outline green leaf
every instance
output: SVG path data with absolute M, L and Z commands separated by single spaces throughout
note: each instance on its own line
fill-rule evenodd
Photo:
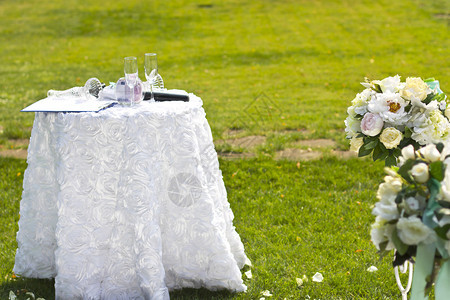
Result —
M 431 77 L 432 78 L 428 78 L 422 81 L 426 82 L 424 83 L 428 82 L 432 82 L 435 81 L 435 78 Z
M 412 134 L 412 130 L 408 127 L 405 127 L 404 138 L 411 138 Z
M 394 155 L 390 155 L 386 157 L 385 162 L 385 166 L 393 166 L 397 164 L 397 160 L 395 156 Z
M 392 233 L 392 241 L 397 251 L 400 255 L 404 255 L 407 251 L 409 246 L 403 243 L 398 236 L 397 228 L 394 228 L 393 232 Z
M 395 199 L 395 203 L 398 204 L 400 204 L 403 200 L 404 196 L 404 192 L 399 192 L 401 193 L 398 193 Z
M 386 241 L 379 244 L 379 246 L 380 250 L 378 252 L 380 256 L 380 260 L 390 252 L 390 250 L 386 250 L 387 246 L 389 243 L 389 241 Z
M 437 100 L 435 101 L 442 102 L 440 101 L 445 100 L 445 94 L 436 94 L 433 98 L 432 100 Z
M 387 155 L 388 153 L 387 151 L 383 151 L 381 147 L 378 145 L 382 144 L 380 142 L 373 150 L 373 161 L 375 161 L 379 159 L 383 159 L 387 156 L 384 155 L 385 154 Z
M 447 233 L 450 229 L 450 224 L 447 224 L 442 227 L 439 227 L 439 226 L 435 228 L 434 229 L 437 235 L 441 238 L 445 240 L 448 240 L 447 235 Z
M 428 104 L 433 100 L 434 96 L 434 95 L 435 94 L 432 93 L 428 94 L 426 98 L 422 101 L 424 104 Z
M 366 144 L 365 147 L 367 149 L 373 149 L 378 145 L 379 141 L 380 140 L 376 139 L 374 140 L 373 140 Z
M 376 84 L 372 83 L 371 87 L 374 91 L 378 93 L 382 93 L 382 90 L 380 85 L 378 84 Z
M 366 149 L 364 144 L 363 146 L 361 146 L 358 152 L 358 157 L 361 157 L 369 155 L 372 151 L 372 149 Z
M 430 164 L 430 173 L 436 180 L 441 181 L 444 179 L 445 169 L 443 162 L 439 161 L 437 161 Z
M 450 208 L 450 203 L 449 201 L 441 200 L 436 202 L 438 203 L 438 204 L 444 208 Z
M 410 183 L 413 183 L 414 181 L 409 171 L 410 171 L 416 162 L 416 161 L 412 159 L 408 159 L 408 160 L 404 162 L 404 163 L 399 169 L 398 174 L 400 175 L 406 180 Z

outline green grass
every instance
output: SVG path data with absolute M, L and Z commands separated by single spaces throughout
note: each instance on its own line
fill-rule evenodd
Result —
M 1 1 L 0 6 L 0 39 L 2 59 L 0 73 L 2 80 L 0 95 L 0 126 L 17 128 L 29 133 L 33 118 L 32 114 L 18 113 L 19 109 L 43 97 L 48 89 L 63 89 L 82 84 L 90 77 L 96 76 L 104 82 L 115 81 L 123 74 L 123 56 L 138 55 L 141 78 L 143 73 L 143 53 L 151 51 L 159 53 L 159 68 L 167 87 L 185 89 L 202 97 L 215 137 L 220 137 L 246 105 L 262 92 L 279 105 L 280 115 L 271 122 L 256 125 L 252 130 L 266 133 L 275 130 L 303 128 L 313 131 L 318 135 L 338 140 L 343 138 L 341 133 L 348 103 L 362 88 L 359 84 L 366 77 L 383 78 L 389 75 L 436 77 L 441 81 L 443 90 L 450 90 L 450 67 L 447 62 L 450 43 L 447 20 L 433 16 L 449 13 L 450 3 L 446 0 L 429 2 L 424 0 L 381 1 L 314 1 L 304 0 L 288 1 L 209 1 L 204 3 L 184 0 L 170 1 L 114 1 L 98 4 L 87 1 Z
M 370 214 L 377 185 L 383 176 L 382 165 L 359 159 L 345 161 L 332 159 L 301 163 L 298 169 L 296 162 L 277 162 L 270 159 L 275 151 L 298 139 L 327 138 L 335 140 L 341 149 L 346 148 L 343 131 L 346 108 L 357 92 L 363 90 L 359 84 L 364 78 L 381 79 L 390 75 L 436 77 L 444 91 L 450 92 L 450 65 L 448 61 L 450 0 L 404 0 L 392 1 L 308 0 L 152 1 L 124 0 L 104 2 L 87 1 L 3 0 L 0 4 L 0 148 L 12 144 L 11 140 L 29 137 L 35 114 L 18 112 L 25 106 L 45 97 L 47 90 L 81 86 L 89 77 L 97 77 L 104 82 L 116 81 L 123 73 L 123 56 L 138 55 L 141 78 L 143 73 L 143 54 L 156 51 L 159 56 L 159 70 L 168 88 L 184 89 L 201 97 L 215 139 L 220 139 L 228 129 L 241 129 L 241 135 L 265 134 L 268 142 L 259 148 L 259 159 L 220 162 L 235 217 L 235 224 L 253 264 L 253 280 L 246 280 L 249 290 L 244 294 L 215 293 L 204 290 L 188 290 L 172 293 L 172 299 L 259 299 L 261 291 L 268 289 L 274 294 L 274 299 L 319 299 L 370 299 L 399 299 L 389 259 L 378 261 L 368 233 L 373 218 Z M 0 158 L 0 298 L 5 299 L 10 291 L 32 290 L 37 296 L 53 299 L 53 282 L 12 278 L 22 178 L 26 165 L 24 161 Z M 308 282 L 301 289 L 296 286 L 295 277 L 311 276 L 320 271 L 326 279 L 321 283 Z M 380 271 L 371 274 L 364 271 L 371 265 L 376 265 Z M 255 115 L 265 118 L 251 119 Z M 225 145 L 223 150 L 233 150 Z

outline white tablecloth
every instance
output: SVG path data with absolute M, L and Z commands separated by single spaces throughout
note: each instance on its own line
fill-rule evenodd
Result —
M 229 205 L 210 130 L 200 98 L 190 94 L 190 102 L 142 103 L 133 107 L 115 106 L 96 113 L 36 113 L 28 151 L 28 167 L 25 173 L 17 238 L 18 244 L 14 272 L 26 277 L 55 278 L 56 299 L 169 299 L 169 290 L 187 287 L 243 291 L 247 288 L 243 283 L 240 270 L 248 260 L 239 236 L 232 223 L 233 215 Z

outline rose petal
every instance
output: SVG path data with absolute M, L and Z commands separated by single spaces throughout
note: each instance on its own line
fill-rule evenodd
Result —
M 262 292 L 262 295 L 266 297 L 272 297 L 273 296 L 270 292 L 269 290 L 266 290 Z
M 301 287 L 303 284 L 304 283 L 302 279 L 300 278 L 296 278 L 296 282 L 298 287 Z
M 323 280 L 323 275 L 321 273 L 317 272 L 312 278 L 312 281 L 317 282 L 322 282 Z
M 252 264 L 249 258 L 247 256 L 245 259 L 245 265 L 250 266 L 251 268 Z
M 369 272 L 374 272 L 378 271 L 378 268 L 374 266 L 370 266 L 367 270 Z
M 243 274 L 245 274 L 247 278 L 251 279 L 252 277 L 252 275 L 251 270 L 248 271 Z

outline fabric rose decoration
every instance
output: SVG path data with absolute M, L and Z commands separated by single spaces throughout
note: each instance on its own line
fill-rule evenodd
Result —
M 378 135 L 381 131 L 383 127 L 384 123 L 380 116 L 376 114 L 370 113 L 366 113 L 361 122 L 361 130 L 363 134 L 370 136 L 374 136 Z

